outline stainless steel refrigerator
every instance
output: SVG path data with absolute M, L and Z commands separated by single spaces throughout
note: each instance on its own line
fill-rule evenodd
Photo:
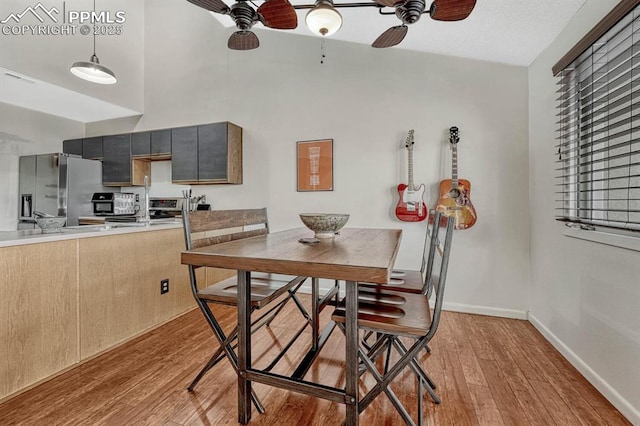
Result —
M 78 226 L 78 216 L 93 216 L 91 199 L 94 192 L 105 192 L 102 182 L 102 162 L 95 160 L 90 160 L 71 155 L 59 153 L 37 155 L 23 156 L 19 158 L 19 214 L 18 229 L 32 229 L 36 226 L 35 222 L 34 211 L 46 213 L 57 216 L 67 216 L 66 226 Z

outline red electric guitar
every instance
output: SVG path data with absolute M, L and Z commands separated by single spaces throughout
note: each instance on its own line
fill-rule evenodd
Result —
M 428 214 L 428 210 L 426 205 L 423 200 L 423 195 L 425 191 L 425 187 L 423 183 L 416 189 L 413 182 L 413 159 L 414 129 L 409 131 L 406 142 L 406 147 L 408 151 L 408 185 L 402 184 L 398 185 L 399 200 L 396 206 L 395 213 L 398 219 L 409 222 L 416 222 L 424 220 Z
M 457 158 L 457 144 L 459 141 L 459 132 L 457 127 L 450 127 L 450 141 L 452 152 L 452 178 L 441 181 L 439 187 L 440 197 L 436 209 L 447 216 L 453 216 L 455 219 L 454 229 L 466 229 L 472 227 L 475 223 L 477 219 L 476 212 L 470 198 L 471 184 L 467 179 L 458 179 Z

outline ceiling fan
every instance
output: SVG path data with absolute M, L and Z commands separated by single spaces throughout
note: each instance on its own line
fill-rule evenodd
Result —
M 250 4 L 251 0 L 238 0 L 232 6 L 228 6 L 221 0 L 186 0 L 211 12 L 229 15 L 235 23 L 238 30 L 231 35 L 228 41 L 228 48 L 236 50 L 249 50 L 259 47 L 259 41 L 256 35 L 250 30 L 257 21 L 268 27 L 276 29 L 295 29 L 297 25 L 296 9 L 316 9 L 321 2 L 326 9 L 327 3 L 334 8 L 377 7 L 380 14 L 387 15 L 394 14 L 403 23 L 385 30 L 372 44 L 373 47 L 380 48 L 392 47 L 402 42 L 408 31 L 408 25 L 417 22 L 422 14 L 428 13 L 432 19 L 442 21 L 458 21 L 467 18 L 475 7 L 476 0 L 434 0 L 427 10 L 426 0 L 377 0 L 369 2 L 355 3 L 334 3 L 330 0 L 318 1 L 314 4 L 298 5 L 293 5 L 287 0 L 267 0 L 255 10 Z M 394 8 L 395 12 L 386 12 L 383 8 Z
M 188 0 L 189 2 L 212 12 L 229 15 L 235 23 L 238 30 L 232 34 L 228 40 L 228 48 L 235 50 L 250 50 L 259 47 L 259 41 L 256 35 L 251 30 L 254 24 L 259 22 L 268 27 L 276 29 L 295 29 L 297 26 L 297 15 L 294 8 L 288 0 L 267 0 L 256 10 L 245 0 L 240 0 L 229 7 L 221 0 Z
M 475 6 L 476 0 L 436 0 L 432 2 L 430 8 L 426 11 L 426 4 L 425 0 L 408 0 L 404 1 L 392 0 L 376 0 L 383 6 L 395 8 L 395 15 L 402 21 L 402 25 L 395 26 L 390 28 L 380 35 L 372 44 L 373 47 L 380 48 L 392 47 L 400 43 L 405 37 L 408 31 L 407 25 L 417 22 L 422 14 L 428 13 L 432 19 L 442 21 L 458 21 L 467 18 Z

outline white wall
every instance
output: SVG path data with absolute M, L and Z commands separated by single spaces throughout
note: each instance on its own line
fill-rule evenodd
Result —
M 22 155 L 50 152 L 61 152 L 63 139 L 79 137 L 84 136 L 85 126 L 81 123 L 5 104 L 0 103 L 0 231 L 8 231 L 17 229 L 18 211 L 18 158 Z
M 531 261 L 530 319 L 580 370 L 607 397 L 635 424 L 640 424 L 640 279 L 640 253 L 570 238 L 563 236 L 564 225 L 554 221 L 554 193 L 555 95 L 556 85 L 550 68 L 610 10 L 617 4 L 617 0 L 589 0 L 556 40 L 529 68 L 530 151 Z
M 255 51 L 237 52 L 225 48 L 229 31 L 221 27 L 212 16 L 187 2 L 156 0 L 145 4 L 145 113 L 135 130 L 230 120 L 244 128 L 244 185 L 194 187 L 194 194 L 204 193 L 216 209 L 267 205 L 273 230 L 302 226 L 296 214 L 311 211 L 334 211 L 351 213 L 349 225 L 400 228 L 405 230 L 398 265 L 404 267 L 418 267 L 425 224 L 399 222 L 393 217 L 397 184 L 406 181 L 406 153 L 403 142 L 410 127 L 416 130 L 415 161 L 415 180 L 429 185 L 429 206 L 437 200 L 437 181 L 450 175 L 448 128 L 454 124 L 461 128 L 460 174 L 472 182 L 472 198 L 480 219 L 473 229 L 456 233 L 448 293 L 449 307 L 523 317 L 527 309 L 528 249 L 527 69 L 523 68 L 392 49 L 377 50 L 367 46 L 327 40 L 325 64 L 320 64 L 320 39 L 256 30 L 262 46 Z M 299 193 L 295 190 L 295 141 L 334 138 L 335 191 L 319 193 Z M 114 123 L 124 132 L 128 123 Z M 88 134 L 96 129 L 89 124 Z

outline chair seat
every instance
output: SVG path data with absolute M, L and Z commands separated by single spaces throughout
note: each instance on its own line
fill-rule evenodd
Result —
M 251 305 L 255 308 L 260 308 L 282 295 L 292 288 L 298 285 L 304 281 L 307 277 L 292 277 L 263 273 L 253 273 L 251 276 Z M 229 305 L 233 306 L 237 306 L 237 277 L 231 277 L 224 280 L 199 290 L 197 294 L 200 299 Z
M 404 293 L 379 288 L 359 288 L 358 295 L 358 315 L 359 327 L 384 332 L 390 332 L 412 336 L 424 336 L 429 330 L 431 323 L 431 316 L 428 297 L 420 294 Z M 345 323 L 345 304 L 344 299 L 337 307 L 332 315 L 333 321 Z
M 402 275 L 395 274 L 396 270 L 391 273 L 391 277 L 387 284 L 359 283 L 361 285 L 369 287 L 382 287 L 386 290 L 394 290 L 409 293 L 413 293 L 418 294 L 422 292 L 424 284 L 422 273 L 420 271 L 402 270 Z

